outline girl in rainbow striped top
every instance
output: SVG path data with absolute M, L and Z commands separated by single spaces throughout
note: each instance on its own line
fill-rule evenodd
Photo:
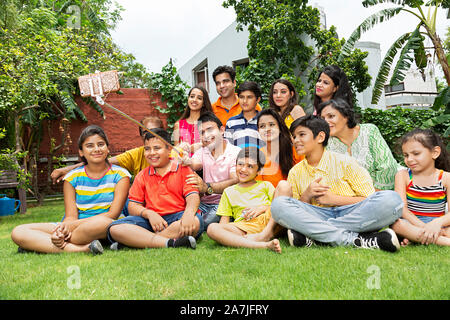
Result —
M 399 171 L 395 178 L 395 189 L 401 196 L 405 204 L 402 217 L 393 226 L 394 231 L 399 235 L 405 238 L 403 245 L 407 244 L 409 240 L 427 245 L 431 243 L 450 246 L 450 215 L 446 213 L 450 199 L 450 159 L 445 145 L 440 137 L 430 129 L 414 129 L 402 138 L 402 149 L 405 163 L 408 169 Z
M 110 165 L 107 159 L 109 152 L 108 148 L 109 142 L 102 128 L 92 125 L 83 130 L 78 141 L 80 159 L 85 163 L 81 167 L 71 170 L 64 178 L 65 182 L 63 187 L 64 193 L 65 214 L 61 223 L 38 223 L 21 225 L 16 227 L 11 234 L 12 239 L 19 247 L 19 252 L 30 251 L 45 253 L 76 252 L 90 252 L 97 254 L 104 252 L 102 246 L 97 239 L 106 239 L 106 234 L 109 224 L 121 214 L 127 197 L 130 184 L 130 175 L 127 170 L 115 165 Z

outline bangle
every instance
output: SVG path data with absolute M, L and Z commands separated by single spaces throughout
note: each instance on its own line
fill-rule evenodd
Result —
M 143 217 L 142 214 L 145 210 L 148 210 L 145 208 L 140 212 L 139 216 L 142 217 Z

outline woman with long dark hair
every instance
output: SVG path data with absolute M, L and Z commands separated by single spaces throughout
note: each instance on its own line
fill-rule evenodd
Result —
M 276 110 L 281 117 L 288 128 L 294 120 L 305 115 L 305 113 L 302 107 L 298 105 L 298 95 L 293 84 L 285 79 L 276 79 L 272 84 L 270 89 L 269 98 L 269 108 Z
M 266 163 L 256 180 L 270 181 L 276 188 L 280 180 L 285 180 L 290 170 L 294 164 L 298 162 L 303 158 L 297 155 L 293 147 L 290 133 L 284 122 L 275 110 L 269 108 L 261 111 L 258 115 L 257 121 L 258 131 L 262 140 L 266 143 L 262 149 L 266 157 Z
M 202 146 L 200 136 L 198 131 L 197 122 L 200 116 L 204 113 L 208 111 L 212 112 L 212 108 L 207 90 L 200 86 L 195 86 L 189 90 L 188 96 L 187 105 L 179 120 L 175 124 L 173 134 L 174 144 L 177 145 L 190 154 L 190 157 L 198 149 Z
M 335 65 L 330 65 L 321 70 L 317 79 L 315 87 L 314 103 L 314 114 L 317 114 L 319 104 L 328 100 L 340 98 L 344 100 L 348 103 L 351 108 L 353 108 L 353 97 L 351 88 L 346 75 L 344 71 L 339 67 Z

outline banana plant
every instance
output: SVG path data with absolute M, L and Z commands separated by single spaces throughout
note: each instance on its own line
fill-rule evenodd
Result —
M 400 54 L 389 82 L 391 86 L 397 84 L 403 80 L 413 61 L 422 73 L 427 65 L 427 55 L 425 51 L 424 41 L 427 36 L 432 42 L 438 60 L 441 65 L 448 85 L 450 85 L 450 74 L 449 65 L 443 47 L 441 40 L 436 32 L 436 22 L 437 13 L 439 8 L 449 8 L 450 4 L 449 0 L 432 0 L 426 2 L 422 0 L 364 0 L 362 3 L 365 7 L 369 7 L 384 3 L 391 3 L 397 5 L 396 7 L 388 8 L 382 10 L 366 18 L 354 31 L 344 45 L 337 62 L 343 61 L 344 58 L 349 55 L 353 48 L 355 43 L 359 40 L 362 34 L 376 25 L 392 18 L 402 12 L 414 15 L 420 21 L 414 30 L 399 37 L 391 46 L 387 52 L 383 60 L 373 88 L 372 97 L 372 104 L 376 104 L 380 98 L 396 55 L 400 50 Z

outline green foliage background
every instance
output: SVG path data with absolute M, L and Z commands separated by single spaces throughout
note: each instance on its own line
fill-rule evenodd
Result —
M 450 119 L 443 123 L 435 125 L 430 125 L 429 120 L 438 116 L 441 112 L 430 109 L 426 110 L 420 109 L 410 109 L 398 107 L 386 110 L 381 110 L 368 108 L 360 111 L 361 116 L 360 123 L 371 123 L 377 125 L 381 133 L 389 146 L 390 146 L 395 158 L 401 163 L 403 163 L 403 158 L 401 152 L 400 140 L 403 135 L 415 128 L 430 128 L 432 129 L 443 137 L 445 132 L 450 126 Z M 448 148 L 449 146 L 449 140 L 447 137 L 445 140 Z

